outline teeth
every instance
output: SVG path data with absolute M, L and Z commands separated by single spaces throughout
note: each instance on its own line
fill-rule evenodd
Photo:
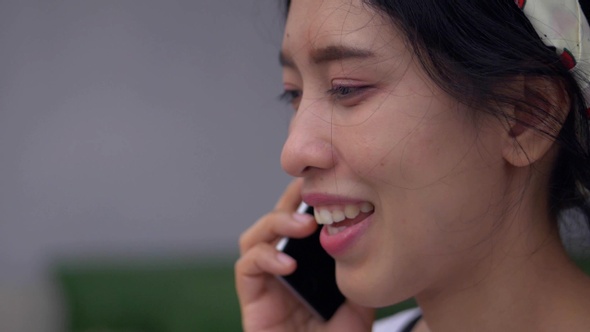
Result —
M 324 224 L 323 220 L 319 211 L 319 209 L 314 209 L 314 217 L 317 223 L 320 224 Z
M 347 219 L 353 219 L 357 217 L 360 212 L 360 208 L 358 206 L 354 205 L 347 205 L 346 207 L 345 205 L 344 213 Z
M 332 211 L 331 217 L 334 222 L 338 222 L 342 221 L 346 219 L 345 213 L 343 211 L 339 210 L 336 210 Z
M 374 206 L 370 203 L 366 202 L 359 205 L 347 205 L 333 208 L 331 212 L 328 208 L 318 208 L 314 209 L 314 215 L 317 223 L 322 224 L 329 225 L 343 221 L 346 219 L 353 219 L 357 217 L 361 212 L 368 213 L 374 210 Z
M 374 206 L 370 203 L 366 202 L 361 205 L 360 210 L 361 212 L 366 213 L 370 212 L 374 210 Z
M 328 231 L 328 233 L 329 235 L 333 235 L 337 234 L 341 232 L 345 229 L 346 229 L 346 226 L 337 227 L 331 226 L 326 226 Z
M 331 224 L 334 222 L 332 218 L 330 211 L 321 209 L 320 212 L 321 217 L 325 224 Z
M 315 218 L 317 223 L 320 224 L 325 224 L 329 225 L 333 223 L 335 221 L 332 219 L 332 215 L 331 212 L 325 209 L 316 209 L 314 213 Z

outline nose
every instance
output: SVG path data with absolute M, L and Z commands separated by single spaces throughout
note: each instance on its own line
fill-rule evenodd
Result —
M 300 107 L 290 123 L 289 134 L 283 148 L 281 156 L 281 164 L 284 170 L 289 174 L 295 177 L 302 177 L 309 173 L 314 171 L 330 169 L 334 166 L 335 158 L 331 136 L 332 124 L 328 121 L 320 116 L 320 113 L 310 108 L 304 108 Z

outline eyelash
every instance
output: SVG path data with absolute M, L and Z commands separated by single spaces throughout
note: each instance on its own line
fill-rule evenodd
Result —
M 284 102 L 288 104 L 293 104 L 297 99 L 301 97 L 302 94 L 300 90 L 285 90 L 284 92 L 279 95 L 279 100 Z
M 369 88 L 369 86 L 352 86 L 340 85 L 336 85 L 326 91 L 329 95 L 333 96 L 336 99 L 343 99 L 353 97 L 360 93 Z
M 326 91 L 327 94 L 331 96 L 336 100 L 340 100 L 353 97 L 359 94 L 371 86 L 354 86 L 336 85 Z M 298 90 L 286 90 L 279 95 L 279 100 L 284 102 L 288 104 L 295 104 L 302 94 L 302 91 Z

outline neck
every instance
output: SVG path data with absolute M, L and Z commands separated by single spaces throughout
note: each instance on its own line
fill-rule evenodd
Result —
M 590 325 L 590 320 L 586 312 L 590 304 L 590 279 L 585 275 L 571 262 L 561 244 L 558 232 L 550 220 L 545 219 L 532 209 L 527 222 L 518 219 L 505 220 L 503 225 L 507 225 L 491 236 L 487 249 L 487 254 L 472 266 L 453 275 L 457 277 L 443 284 L 434 286 L 416 296 L 417 301 L 422 309 L 425 321 L 431 332 L 458 331 L 549 331 L 582 330 Z

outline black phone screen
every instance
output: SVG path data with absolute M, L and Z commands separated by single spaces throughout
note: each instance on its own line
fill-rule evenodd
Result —
M 284 280 L 309 307 L 325 320 L 329 320 L 340 306 L 345 300 L 345 298 L 338 288 L 336 283 L 335 274 L 335 262 L 333 258 L 327 254 L 320 244 L 319 237 L 321 230 L 321 226 L 313 234 L 308 237 L 301 239 L 289 239 L 281 250 L 292 257 L 297 261 L 297 268 L 295 272 L 287 276 L 279 277 Z M 309 206 L 305 212 L 313 215 L 313 208 Z

